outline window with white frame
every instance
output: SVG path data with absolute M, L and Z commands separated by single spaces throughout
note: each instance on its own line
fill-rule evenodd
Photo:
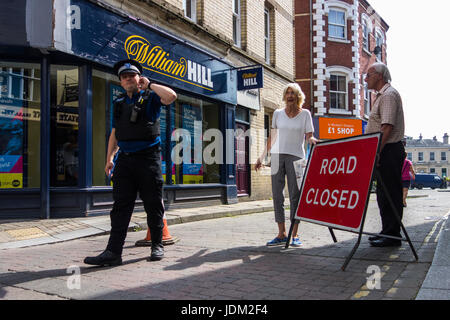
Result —
M 442 168 L 442 177 L 447 177 L 447 168 Z
M 418 161 L 424 161 L 423 158 L 423 152 L 419 152 L 418 155 Z
M 197 0 L 183 0 L 183 6 L 185 17 L 195 22 L 197 21 L 196 13 L 196 4 Z
M 328 19 L 328 29 L 329 37 L 333 38 L 342 39 L 346 39 L 346 15 L 345 11 L 336 9 L 331 9 L 329 10 Z
M 365 76 L 364 74 L 363 79 L 364 97 L 364 114 L 368 116 L 370 115 L 371 107 L 370 92 L 368 86 L 368 85 L 365 81 L 366 74 Z
M 335 74 L 331 74 L 330 77 L 330 109 L 336 109 L 347 110 L 347 77 L 343 75 Z
M 435 152 L 430 152 L 430 161 L 435 161 Z
M 241 46 L 241 17 L 240 0 L 232 0 L 233 2 L 233 40 L 235 45 L 239 47 Z
M 376 46 L 377 46 L 381 49 L 384 43 L 384 38 L 381 32 L 379 30 L 376 34 Z M 379 61 L 382 61 L 382 50 L 381 50 L 380 51 L 376 56 Z
M 446 152 L 441 152 L 441 161 L 446 161 L 447 159 L 447 157 Z
M 270 12 L 268 8 L 265 8 L 264 11 L 264 28 L 265 32 L 264 32 L 265 52 L 265 59 L 266 63 L 270 64 L 271 57 L 270 50 Z
M 363 42 L 363 48 L 368 51 L 370 51 L 369 46 L 369 34 L 370 32 L 368 24 L 366 19 L 362 19 L 362 24 Z

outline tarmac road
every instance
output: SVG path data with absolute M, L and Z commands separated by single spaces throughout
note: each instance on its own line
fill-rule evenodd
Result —
M 403 222 L 419 256 L 417 263 L 406 241 L 400 248 L 371 248 L 365 235 L 363 240 L 346 270 L 340 268 L 356 242 L 357 234 L 335 230 L 338 243 L 333 243 L 327 227 L 304 222 L 300 223 L 299 231 L 303 245 L 299 248 L 266 247 L 265 243 L 276 235 L 277 229 L 272 212 L 266 212 L 173 225 L 169 227 L 171 234 L 182 239 L 177 244 L 166 247 L 166 256 L 161 262 L 147 262 L 150 248 L 134 247 L 134 241 L 144 238 L 145 231 L 129 232 L 125 246 L 122 266 L 100 268 L 87 266 L 82 263 L 85 256 L 98 254 L 104 250 L 108 239 L 107 235 L 97 236 L 32 247 L 1 250 L 0 270 L 0 299 L 102 299 L 136 300 L 140 299 L 199 300 L 304 300 L 326 299 L 330 300 L 391 299 L 415 299 L 431 265 L 439 236 L 450 208 L 450 198 L 448 193 L 425 189 L 411 191 Z M 375 196 L 371 196 L 364 231 L 376 233 L 381 228 Z

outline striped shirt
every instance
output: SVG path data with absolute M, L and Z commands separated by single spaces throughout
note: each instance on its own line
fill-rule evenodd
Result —
M 377 94 L 372 110 L 370 114 L 368 124 L 366 129 L 366 133 L 380 132 L 382 124 L 389 124 L 393 126 L 391 133 L 386 143 L 393 143 L 401 141 L 404 137 L 405 125 L 404 120 L 404 116 L 401 97 L 397 90 L 392 87 L 388 82 Z

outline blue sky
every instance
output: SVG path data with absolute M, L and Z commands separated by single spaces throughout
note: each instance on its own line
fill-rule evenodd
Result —
M 390 26 L 387 36 L 387 62 L 392 78 L 392 84 L 400 93 L 402 97 L 405 116 L 406 135 L 418 138 L 420 132 L 425 139 L 435 136 L 440 142 L 445 132 L 450 134 L 450 104 L 449 100 L 450 84 L 450 45 L 448 40 L 448 14 L 450 10 L 450 0 L 429 0 L 425 2 L 416 0 L 368 0 L 372 6 Z

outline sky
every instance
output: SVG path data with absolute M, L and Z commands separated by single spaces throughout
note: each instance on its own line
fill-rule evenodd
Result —
M 381 16 L 390 27 L 386 35 L 387 51 L 387 62 L 392 78 L 392 86 L 398 90 L 402 98 L 405 117 L 405 134 L 417 139 L 421 133 L 424 139 L 431 139 L 435 136 L 440 142 L 445 132 L 450 134 L 450 80 L 450 43 L 448 36 L 449 29 L 448 24 L 450 8 L 450 0 L 429 0 L 425 2 L 417 0 L 368 0 L 373 9 Z

